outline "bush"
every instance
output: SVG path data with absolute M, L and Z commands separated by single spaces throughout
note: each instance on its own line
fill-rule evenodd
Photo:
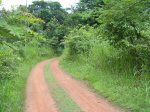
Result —
M 70 58 L 78 55 L 84 54 L 88 55 L 90 50 L 94 44 L 98 43 L 99 39 L 98 40 L 98 35 L 94 28 L 89 26 L 84 26 L 80 28 L 78 28 L 78 27 L 72 30 L 68 36 L 66 37 L 65 38 L 65 43 L 64 41 L 65 46 L 64 57 Z
M 35 57 L 41 57 L 44 56 L 42 57 L 52 56 L 53 54 L 53 53 L 52 49 L 47 47 L 48 46 L 41 45 L 43 44 L 47 44 L 45 43 L 40 43 L 38 40 L 34 39 L 32 41 L 27 44 L 23 47 L 22 46 L 23 49 L 22 50 L 23 54 L 23 58 L 26 60 L 30 60 L 34 58 Z
M 111 45 L 110 45 L 108 41 L 105 41 L 102 37 L 97 35 L 96 30 L 95 30 L 91 27 L 83 27 L 78 30 L 79 29 L 75 29 L 66 37 L 65 44 L 65 48 L 63 56 L 62 56 L 64 59 L 80 61 L 80 62 L 85 64 L 86 63 L 91 65 L 89 66 L 93 66 L 96 69 L 106 71 L 111 73 L 120 74 L 133 74 L 134 67 L 133 58 L 128 52 L 124 52 L 120 51 Z
M 11 79 L 11 78 L 15 77 L 16 70 L 18 66 L 19 58 L 17 55 L 13 54 L 13 50 L 7 46 L 2 44 L 0 44 L 0 81 L 7 79 Z

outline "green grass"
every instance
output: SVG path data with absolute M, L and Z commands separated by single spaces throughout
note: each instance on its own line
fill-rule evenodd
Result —
M 87 81 L 91 87 L 92 88 L 98 93 L 114 103 L 120 106 L 126 110 L 128 111 L 139 112 L 150 112 L 150 82 L 146 76 L 142 78 L 143 79 L 137 82 L 136 83 L 134 76 L 129 74 L 127 75 L 111 73 L 109 70 L 109 69 L 102 70 L 98 69 L 95 67 L 91 66 L 92 61 L 88 63 L 89 62 L 86 63 L 79 60 L 70 61 L 65 59 L 61 61 L 61 65 L 63 69 L 77 79 Z
M 2 81 L 0 83 L 0 112 L 23 112 L 24 110 L 25 95 L 25 91 L 27 78 L 33 66 L 36 66 L 34 65 L 45 58 L 42 59 L 38 57 L 39 58 L 34 58 L 31 60 L 27 60 L 22 62 L 19 67 L 18 70 L 18 76 L 17 76 L 13 79 Z
M 58 107 L 60 111 L 61 112 L 82 112 L 82 111 L 78 105 L 74 102 L 64 90 L 64 89 L 59 86 L 53 75 L 50 71 L 50 68 L 49 63 L 45 68 L 45 78 L 49 87 L 49 89 L 54 99 L 55 100 Z

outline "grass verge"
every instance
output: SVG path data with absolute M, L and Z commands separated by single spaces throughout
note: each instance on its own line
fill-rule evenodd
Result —
M 50 71 L 50 69 L 49 65 L 50 64 L 46 65 L 45 70 L 45 78 L 49 87 L 49 89 L 52 95 L 55 100 L 58 107 L 60 111 L 61 112 L 82 112 L 82 111 L 78 105 L 74 102 L 64 90 L 64 89 L 59 86 L 53 75 Z
M 19 73 L 18 71 L 18 77 L 17 75 L 14 79 L 8 80 L 6 80 L 2 82 L 0 82 L 0 112 L 23 112 L 24 110 L 25 93 L 26 83 L 28 75 L 33 66 L 40 61 L 44 59 L 34 58 L 34 59 L 23 61 L 20 65 L 18 69 Z
M 87 81 L 89 84 L 96 92 L 105 97 L 109 100 L 121 106 L 122 107 L 127 109 L 127 111 L 140 112 L 150 112 L 150 83 L 146 78 L 142 80 L 137 83 L 139 85 L 135 85 L 135 78 L 129 75 L 118 75 L 109 73 L 109 71 L 103 71 L 96 69 L 89 64 L 83 63 L 82 63 L 79 61 L 74 61 L 62 60 L 61 63 L 62 68 L 67 72 L 77 79 Z

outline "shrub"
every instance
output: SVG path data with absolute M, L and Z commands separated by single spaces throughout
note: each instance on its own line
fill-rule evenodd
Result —
M 11 79 L 11 78 L 15 77 L 16 70 L 18 66 L 19 58 L 17 55 L 13 54 L 13 50 L 9 47 L 5 45 L 1 44 L 0 45 L 0 81 L 7 79 Z
M 95 29 L 92 27 L 86 26 L 84 26 L 80 28 L 73 29 L 67 37 L 64 43 L 65 45 L 65 49 L 63 54 L 63 58 L 65 59 L 72 60 L 76 61 L 74 60 L 80 61 L 80 62 L 89 64 L 89 65 L 94 67 L 96 69 L 106 71 L 111 73 L 120 74 L 133 74 L 136 72 L 134 68 L 135 61 L 133 56 L 128 52 L 121 49 L 118 49 L 112 45 L 111 45 L 109 41 L 103 38 L 102 38 L 97 29 Z
M 65 38 L 65 43 L 64 41 L 65 47 L 65 52 L 67 56 L 65 57 L 71 57 L 83 54 L 87 54 L 85 55 L 89 54 L 89 50 L 91 49 L 94 44 L 98 43 L 99 40 L 98 37 L 97 33 L 93 27 L 88 26 L 84 26 L 80 28 L 78 28 L 78 27 L 72 30 L 68 36 L 66 37 Z

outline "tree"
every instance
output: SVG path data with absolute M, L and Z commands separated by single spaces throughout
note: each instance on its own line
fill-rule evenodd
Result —
M 56 50 L 60 48 L 63 48 L 63 45 L 61 44 L 64 38 L 64 37 L 68 32 L 67 27 L 67 23 L 66 21 L 68 17 L 68 13 L 63 9 L 60 3 L 56 2 L 52 2 L 38 1 L 34 1 L 33 4 L 28 7 L 29 11 L 35 16 L 40 18 L 45 21 L 44 27 L 43 31 L 44 30 L 46 38 L 50 40 L 50 46 Z
M 77 10 L 80 11 L 91 10 L 103 7 L 104 3 L 103 0 L 80 0 L 80 1 L 77 6 Z
M 100 25 L 99 21 L 98 20 L 99 17 L 101 13 L 100 14 L 102 7 L 103 9 L 104 4 L 103 0 L 80 0 L 80 1 L 77 5 L 77 6 L 72 8 L 73 13 L 72 13 L 70 17 L 73 20 L 71 21 L 75 21 L 75 24 L 78 25 L 78 24 L 87 25 L 87 24 L 91 26 L 98 27 L 96 26 Z
M 67 13 L 63 8 L 62 10 L 62 7 L 60 3 L 58 2 L 52 2 L 38 1 L 34 1 L 32 5 L 28 5 L 30 6 L 28 8 L 31 13 L 37 17 L 41 18 L 42 19 L 47 23 L 52 19 L 54 18 L 56 19 L 61 23 L 63 22 Z
M 150 34 L 149 33 L 150 25 L 149 20 L 150 22 L 150 16 L 148 12 L 149 7 L 148 4 L 150 3 L 149 0 L 123 0 L 120 2 L 112 0 L 107 2 L 106 1 L 106 6 L 104 8 L 100 17 L 99 22 L 102 23 L 101 29 L 104 34 L 103 36 L 106 37 L 107 40 L 109 40 L 110 44 L 114 46 L 118 49 L 122 50 L 122 52 L 127 52 L 133 57 L 135 65 L 136 71 L 138 71 L 137 74 L 141 74 L 142 70 L 149 66 L 150 58 L 149 59 L 150 51 L 149 53 L 150 45 L 150 37 L 149 39 Z
M 54 19 L 50 21 L 47 25 L 47 29 L 45 30 L 46 36 L 49 40 L 50 38 L 50 44 L 53 49 L 57 50 L 63 48 L 63 46 L 62 42 L 64 38 L 65 35 L 67 35 L 68 31 L 67 27 L 65 25 L 61 24 L 56 20 L 58 19 Z

